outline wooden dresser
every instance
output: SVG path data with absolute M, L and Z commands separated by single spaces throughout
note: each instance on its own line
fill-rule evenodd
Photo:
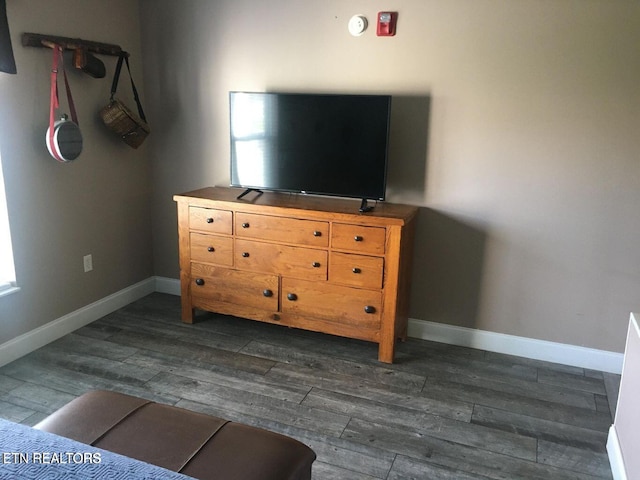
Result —
M 192 324 L 196 308 L 255 320 L 375 342 L 379 344 L 379 361 L 393 363 L 396 339 L 406 339 L 409 288 L 416 207 L 380 202 L 371 212 L 359 213 L 359 201 L 353 200 L 268 192 L 261 194 L 253 192 L 240 200 L 236 199 L 242 189 L 211 187 L 173 196 L 177 203 L 182 305 L 182 320 Z

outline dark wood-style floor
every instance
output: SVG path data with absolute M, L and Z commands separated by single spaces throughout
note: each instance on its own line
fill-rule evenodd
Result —
M 314 465 L 314 479 L 578 479 L 612 478 L 605 447 L 620 376 L 414 339 L 400 345 L 395 365 L 377 363 L 377 348 L 374 344 L 210 314 L 194 325 L 181 324 L 179 297 L 154 293 L 0 369 L 0 417 L 31 426 L 78 395 L 93 389 L 112 389 L 284 433 L 310 445 L 319 456 Z

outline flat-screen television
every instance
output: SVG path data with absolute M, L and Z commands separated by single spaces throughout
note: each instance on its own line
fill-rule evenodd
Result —
M 230 112 L 231 186 L 240 187 L 250 190 L 269 190 L 359 198 L 365 203 L 367 199 L 385 200 L 391 99 L 388 95 L 321 94 L 234 92 L 229 93 Z

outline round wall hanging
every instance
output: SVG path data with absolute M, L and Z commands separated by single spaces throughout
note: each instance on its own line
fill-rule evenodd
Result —
M 77 124 L 70 120 L 64 115 L 61 119 L 55 122 L 54 126 L 53 135 L 51 135 L 51 127 L 47 128 L 46 138 L 46 142 L 49 152 L 55 159 L 67 162 L 75 160 L 80 154 L 82 150 L 83 142 L 81 131 Z

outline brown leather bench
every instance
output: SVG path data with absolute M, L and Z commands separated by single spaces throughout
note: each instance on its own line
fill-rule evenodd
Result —
M 274 480 L 311 480 L 311 466 L 317 456 L 309 447 L 296 440 L 280 434 L 167 405 L 157 403 L 131 396 L 109 391 L 92 391 L 77 398 L 33 427 L 106 450 L 130 457 L 199 479 Z

